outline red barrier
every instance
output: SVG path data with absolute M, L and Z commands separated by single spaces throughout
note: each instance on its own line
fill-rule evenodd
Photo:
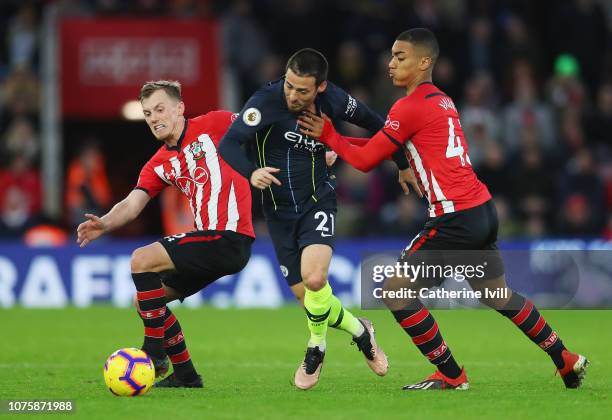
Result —
M 104 119 L 120 117 L 124 103 L 137 98 L 140 88 L 145 81 L 161 79 L 179 80 L 183 86 L 183 96 L 190 116 L 197 115 L 219 107 L 219 54 L 217 25 L 215 21 L 159 19 L 109 18 L 98 19 L 71 18 L 60 21 L 60 76 L 63 117 Z

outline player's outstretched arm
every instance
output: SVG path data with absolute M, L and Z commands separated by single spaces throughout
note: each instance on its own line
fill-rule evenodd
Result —
M 126 198 L 118 203 L 105 215 L 101 218 L 92 214 L 85 214 L 86 220 L 77 227 L 77 242 L 81 248 L 86 246 L 91 242 L 105 233 L 118 228 L 135 219 L 141 212 L 150 200 L 149 195 L 142 190 L 136 189 L 131 192 Z
M 313 114 L 299 116 L 300 129 L 302 133 L 315 137 L 320 133 L 318 137 L 320 141 L 333 149 L 339 156 L 357 169 L 365 172 L 369 171 L 391 155 L 397 150 L 397 145 L 392 142 L 382 131 L 378 132 L 361 147 L 355 146 L 345 137 L 336 132 L 331 122 L 324 113 L 322 118 Z

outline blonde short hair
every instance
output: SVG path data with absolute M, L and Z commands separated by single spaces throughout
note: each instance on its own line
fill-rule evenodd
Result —
M 169 96 L 178 100 L 178 101 L 182 101 L 181 90 L 181 86 L 180 82 L 176 81 L 162 80 L 156 81 L 149 81 L 144 84 L 141 89 L 139 97 L 140 101 L 151 96 L 155 91 L 160 90 L 164 90 Z

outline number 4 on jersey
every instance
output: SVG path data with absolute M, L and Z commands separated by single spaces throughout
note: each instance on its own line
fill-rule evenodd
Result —
M 466 160 L 467 159 L 468 164 L 472 164 L 471 163 L 468 155 L 464 153 L 464 149 L 462 145 L 460 136 L 455 136 L 455 128 L 452 117 L 448 117 L 449 128 L 449 132 L 448 145 L 446 151 L 446 158 L 460 157 L 461 166 L 465 166 Z M 460 126 L 459 120 L 457 122 Z

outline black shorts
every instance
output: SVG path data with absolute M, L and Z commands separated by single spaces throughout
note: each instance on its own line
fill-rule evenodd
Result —
M 328 245 L 333 248 L 335 233 L 335 219 L 337 211 L 337 204 L 335 194 L 328 194 L 317 201 L 311 200 L 301 213 L 297 214 L 286 211 L 266 212 L 267 223 L 281 271 L 290 287 L 301 282 L 301 252 L 307 245 L 318 244 Z
M 207 230 L 205 231 L 195 231 L 168 236 L 158 240 L 166 250 L 175 266 L 177 271 L 162 273 L 162 282 L 181 293 L 183 298 L 193 295 L 221 277 L 241 271 L 247 263 L 250 257 L 253 238 L 236 232 L 226 231 Z
M 458 281 L 466 280 L 466 267 L 475 267 L 470 269 L 467 278 L 475 280 L 488 280 L 496 278 L 504 274 L 504 267 L 502 257 L 496 244 L 499 221 L 493 201 L 490 200 L 479 206 L 429 219 L 426 223 L 424 228 L 401 253 L 398 262 L 431 267 L 429 274 L 417 279 L 418 287 L 425 287 L 438 286 L 448 277 L 444 275 L 440 276 L 440 271 L 447 273 L 459 274 Z M 433 266 L 452 267 L 447 270 L 435 270 Z

